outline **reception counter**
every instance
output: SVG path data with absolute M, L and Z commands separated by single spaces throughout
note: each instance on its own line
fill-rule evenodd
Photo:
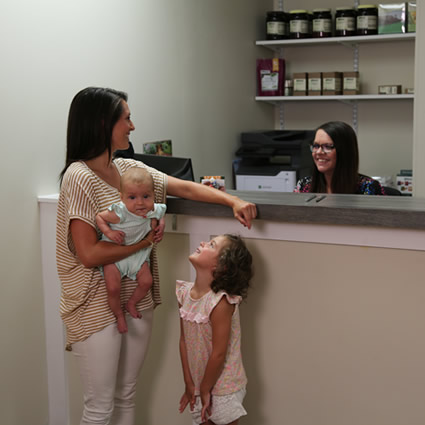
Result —
M 172 422 L 179 424 L 188 423 L 188 417 L 175 412 L 183 389 L 178 354 L 178 320 L 173 288 L 175 279 L 191 279 L 195 276 L 186 258 L 200 242 L 220 233 L 238 233 L 246 239 L 254 258 L 255 276 L 247 303 L 241 307 L 244 357 L 249 383 L 246 401 L 249 415 L 241 423 L 271 425 L 276 423 L 356 425 L 360 423 L 387 425 L 424 423 L 425 373 L 423 366 L 425 347 L 422 336 L 425 329 L 425 288 L 423 284 L 425 257 L 425 199 L 346 195 L 317 195 L 284 193 L 230 192 L 257 205 L 258 216 L 249 230 L 240 225 L 227 207 L 169 197 L 167 201 L 166 234 L 158 247 L 163 305 L 157 309 L 152 344 L 142 375 L 143 384 L 138 394 L 138 423 L 154 424 Z M 67 425 L 77 423 L 81 402 L 78 384 L 68 381 L 76 372 L 64 350 L 64 334 L 58 311 L 60 291 L 55 262 L 55 227 L 57 195 L 39 197 L 45 301 L 50 425 Z
M 252 231 L 248 232 L 237 229 L 243 235 L 252 238 L 263 238 L 281 240 L 340 243 L 345 244 L 425 250 L 425 200 L 407 197 L 343 195 L 334 195 L 278 193 L 236 192 L 228 191 L 257 205 L 258 219 L 254 221 Z M 201 217 L 210 217 L 209 226 L 213 225 L 212 219 L 232 217 L 232 212 L 228 207 L 169 197 L 167 203 L 167 213 L 179 215 L 178 221 L 182 226 L 186 216 L 199 217 L 196 221 L 202 221 Z M 166 227 L 170 231 L 180 231 L 176 223 L 174 227 Z M 185 228 L 185 232 L 192 233 L 189 229 Z
M 372 196 L 321 194 L 306 194 L 284 193 L 230 191 L 228 192 L 256 204 L 258 211 L 258 219 L 262 220 L 282 222 L 342 225 L 358 225 L 363 226 L 425 229 L 425 199 L 419 199 L 411 197 L 397 196 Z M 231 211 L 225 207 L 170 197 L 167 203 L 169 213 L 189 215 L 210 216 L 220 216 L 227 217 L 232 216 Z

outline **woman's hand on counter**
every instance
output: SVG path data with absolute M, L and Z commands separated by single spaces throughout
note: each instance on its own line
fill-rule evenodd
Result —
M 234 217 L 242 224 L 249 229 L 251 228 L 251 221 L 257 216 L 257 212 L 256 205 L 252 203 L 243 200 L 239 198 L 235 197 L 235 200 L 233 206 Z

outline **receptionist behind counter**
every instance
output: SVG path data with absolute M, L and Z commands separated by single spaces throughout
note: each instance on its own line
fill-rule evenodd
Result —
M 311 192 L 320 193 L 385 195 L 384 190 L 379 182 L 358 172 L 359 164 L 359 157 L 357 137 L 352 127 L 343 122 L 337 121 L 332 121 L 319 126 L 316 131 L 314 140 L 311 146 L 312 155 L 314 163 L 314 168 L 312 176 L 305 177 L 298 182 L 294 192 L 299 193 Z

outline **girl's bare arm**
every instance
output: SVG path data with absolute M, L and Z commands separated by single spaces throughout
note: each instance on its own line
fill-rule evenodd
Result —
M 182 366 L 183 374 L 185 385 L 185 391 L 182 397 L 181 397 L 179 409 L 180 413 L 183 412 L 188 403 L 190 406 L 190 410 L 192 410 L 195 404 L 195 389 L 192 377 L 190 372 L 188 360 L 187 355 L 187 348 L 186 346 L 182 319 L 180 319 L 180 339 L 179 343 L 180 355 Z
M 210 316 L 212 327 L 212 351 L 208 361 L 200 389 L 201 395 L 209 393 L 211 391 L 222 372 L 227 352 L 230 337 L 232 316 L 234 312 L 234 306 L 229 303 L 225 297 L 223 297 L 214 309 Z

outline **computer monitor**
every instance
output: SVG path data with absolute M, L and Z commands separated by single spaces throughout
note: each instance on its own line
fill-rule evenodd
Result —
M 140 161 L 149 166 L 163 172 L 168 175 L 185 180 L 194 181 L 194 177 L 191 159 L 189 158 L 176 157 L 172 156 L 146 154 L 134 153 L 133 158 Z

